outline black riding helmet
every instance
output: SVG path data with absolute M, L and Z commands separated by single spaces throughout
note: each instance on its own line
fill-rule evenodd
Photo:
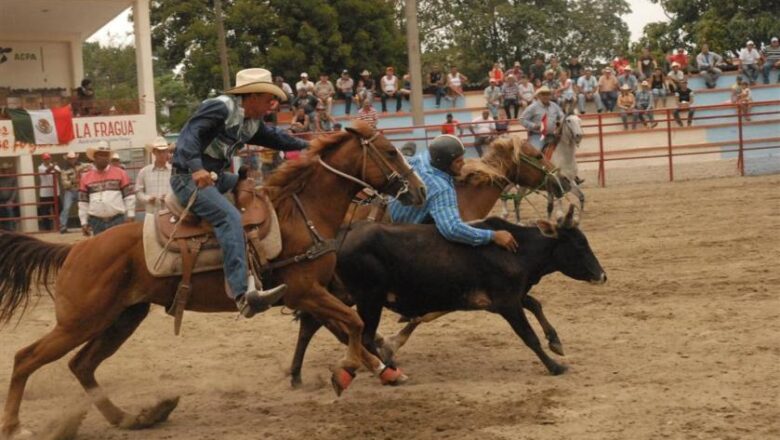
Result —
M 465 148 L 462 142 L 455 136 L 447 134 L 436 137 L 429 145 L 428 149 L 430 157 L 430 162 L 432 166 L 442 171 L 449 173 L 451 164 L 458 158 L 465 154 Z

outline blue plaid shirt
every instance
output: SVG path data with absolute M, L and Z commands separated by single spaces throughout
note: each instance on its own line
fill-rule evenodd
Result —
M 427 191 L 426 200 L 422 207 L 406 206 L 394 199 L 390 204 L 390 215 L 394 223 L 402 223 L 421 224 L 430 215 L 434 221 L 438 230 L 445 239 L 474 246 L 488 244 L 493 241 L 494 231 L 475 228 L 464 223 L 460 216 L 453 177 L 446 173 L 430 165 L 426 153 L 425 157 L 417 156 L 409 159 L 410 164 L 422 179 L 426 186 Z

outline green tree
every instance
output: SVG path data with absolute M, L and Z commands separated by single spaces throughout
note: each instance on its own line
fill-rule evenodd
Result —
M 105 47 L 96 43 L 84 43 L 83 48 L 84 76 L 92 80 L 96 99 L 115 101 L 134 101 L 138 98 L 137 87 L 137 73 L 134 46 L 123 46 L 119 47 L 113 46 Z

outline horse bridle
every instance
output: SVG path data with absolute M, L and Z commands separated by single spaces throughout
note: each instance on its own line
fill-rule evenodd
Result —
M 378 138 L 380 132 L 375 132 L 369 139 L 356 134 L 360 141 L 363 153 L 361 172 L 361 178 L 355 177 L 339 170 L 327 163 L 319 156 L 319 162 L 325 169 L 337 175 L 360 185 L 371 195 L 386 194 L 396 198 L 409 191 L 409 176 L 415 172 L 411 168 L 403 174 L 398 172 L 374 145 L 374 141 Z M 369 156 L 379 168 L 385 177 L 386 182 L 381 188 L 377 189 L 365 181 L 367 162 Z

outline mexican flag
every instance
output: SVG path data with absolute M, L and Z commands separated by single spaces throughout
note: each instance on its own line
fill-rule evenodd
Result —
M 35 145 L 50 144 L 66 144 L 75 138 L 72 121 L 72 112 L 70 106 L 40 110 L 6 109 L 7 113 L 11 117 L 16 141 Z

